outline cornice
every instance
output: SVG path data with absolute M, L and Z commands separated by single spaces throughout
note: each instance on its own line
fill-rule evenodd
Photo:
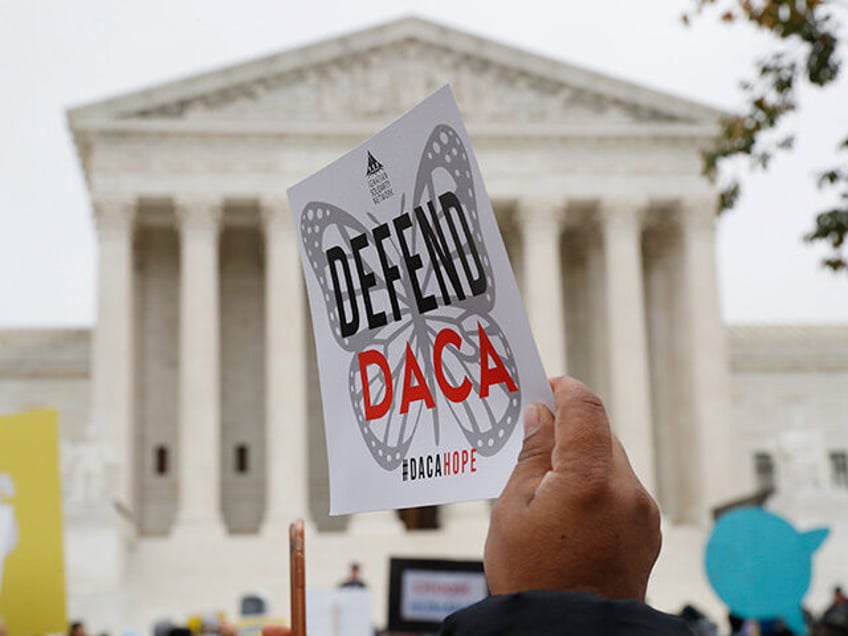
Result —
M 369 121 L 338 123 L 297 123 L 217 120 L 213 121 L 157 120 L 100 121 L 86 128 L 84 137 L 96 135 L 122 134 L 143 136 L 160 135 L 181 137 L 238 136 L 258 137 L 347 138 L 361 139 L 374 134 L 385 122 Z M 564 125 L 548 124 L 510 125 L 490 124 L 468 125 L 469 132 L 475 139 L 602 140 L 616 140 L 709 141 L 715 137 L 715 127 L 705 125 L 667 123 L 663 124 L 621 125 Z
M 4 379 L 39 378 L 46 379 L 51 378 L 88 379 L 90 375 L 90 365 L 91 329 L 87 328 L 77 329 L 0 329 L 0 382 Z
M 759 372 L 766 373 L 789 372 L 848 372 L 848 324 L 838 325 L 736 325 L 728 327 L 731 364 L 734 372 Z

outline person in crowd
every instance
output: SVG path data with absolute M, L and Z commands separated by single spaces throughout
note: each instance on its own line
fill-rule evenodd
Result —
M 365 588 L 366 586 L 360 575 L 361 568 L 358 562 L 352 562 L 349 566 L 349 575 L 343 582 L 339 584 L 339 587 L 344 588 Z
M 170 636 L 170 632 L 176 625 L 172 620 L 168 619 L 160 619 L 154 623 L 152 631 L 152 636 Z
M 680 616 L 685 622 L 695 636 L 718 636 L 718 626 L 713 622 L 702 612 L 698 608 L 688 603 L 680 612 Z
M 760 636 L 794 636 L 794 634 L 780 617 L 775 619 L 761 621 L 760 626 Z
M 841 586 L 835 586 L 833 592 L 832 604 L 826 609 L 821 618 L 820 623 L 820 633 L 824 636 L 848 636 L 848 597 L 845 595 Z
M 728 622 L 730 630 L 730 636 L 748 636 L 748 632 L 745 620 L 741 617 L 730 612 L 728 615 Z
M 833 595 L 831 604 L 827 609 L 848 605 L 848 596 L 846 596 L 842 587 L 838 585 L 833 588 Z
M 79 621 L 75 621 L 70 623 L 68 631 L 68 636 L 87 636 L 86 628 L 83 622 Z

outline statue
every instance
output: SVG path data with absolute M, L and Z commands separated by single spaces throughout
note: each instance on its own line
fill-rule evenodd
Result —
M 115 465 L 115 458 L 109 444 L 97 439 L 89 429 L 83 440 L 76 442 L 63 442 L 62 447 L 62 476 L 65 487 L 65 501 L 72 508 L 82 508 L 101 507 L 111 500 L 109 488 L 111 474 Z
M 823 490 L 827 484 L 827 467 L 824 441 L 820 431 L 795 429 L 781 432 L 777 438 L 777 465 L 780 482 L 780 490 L 789 496 Z
M 16 548 L 18 541 L 18 527 L 13 506 L 8 500 L 15 496 L 15 485 L 10 475 L 0 472 L 0 594 L 2 590 L 5 558 Z

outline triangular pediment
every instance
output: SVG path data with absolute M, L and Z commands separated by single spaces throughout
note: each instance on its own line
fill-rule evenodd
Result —
M 110 127 L 143 122 L 185 122 L 196 130 L 205 123 L 299 124 L 387 122 L 445 83 L 451 84 L 464 115 L 470 124 L 576 126 L 591 124 L 631 127 L 643 124 L 713 125 L 721 113 L 710 108 L 480 38 L 421 19 L 408 18 L 360 32 L 102 102 L 70 111 L 72 127 L 77 130 L 108 123 Z

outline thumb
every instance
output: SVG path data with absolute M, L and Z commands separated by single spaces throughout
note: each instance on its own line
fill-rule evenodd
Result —
M 555 441 L 554 424 L 554 416 L 544 404 L 534 403 L 527 407 L 524 416 L 524 442 L 516 464 L 504 490 L 503 497 L 510 498 L 519 498 L 525 505 L 534 499 L 536 489 L 547 472 L 551 470 L 551 459 Z

